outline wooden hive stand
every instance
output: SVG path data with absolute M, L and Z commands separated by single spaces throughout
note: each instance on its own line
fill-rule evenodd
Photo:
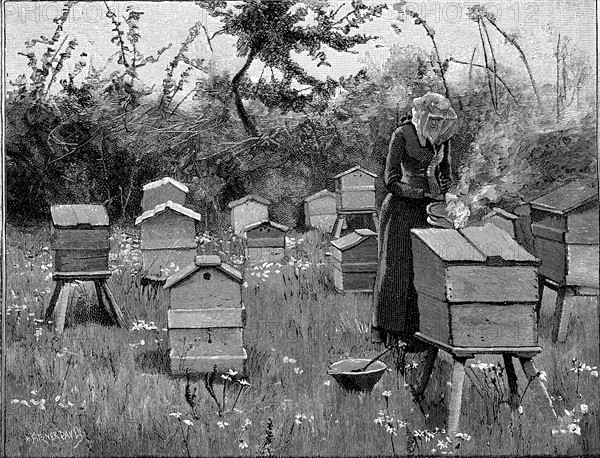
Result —
M 570 318 L 574 309 L 577 296 L 599 296 L 599 231 L 598 188 L 582 182 L 572 182 L 531 202 L 531 224 L 536 256 L 541 259 L 540 274 L 540 301 L 538 305 L 538 315 L 544 288 L 547 286 L 557 291 L 553 336 L 554 341 L 565 342 Z
M 58 334 L 63 333 L 67 310 L 74 297 L 74 289 L 72 283 L 77 280 L 82 281 L 93 281 L 95 286 L 99 305 L 105 309 L 113 322 L 119 326 L 124 327 L 125 323 L 123 315 L 107 282 L 111 275 L 108 266 L 109 242 L 109 223 L 107 214 L 103 206 L 97 205 L 57 205 L 51 207 L 52 225 L 51 246 L 54 252 L 53 279 L 56 283 L 49 305 L 45 312 L 45 319 L 48 324 L 56 314 L 54 322 Z
M 374 181 L 377 175 L 358 166 L 354 167 L 339 174 L 334 177 L 336 186 L 336 212 L 337 218 L 333 227 L 332 234 L 334 238 L 339 238 L 344 228 L 347 227 L 347 219 L 352 216 L 371 215 L 373 220 L 375 232 L 379 229 L 378 217 L 375 202 L 375 186 Z
M 420 327 L 416 337 L 430 345 L 429 353 L 413 391 L 418 401 L 422 397 L 433 369 L 435 357 L 440 349 L 449 353 L 453 359 L 450 402 L 448 407 L 447 428 L 450 439 L 458 432 L 466 361 L 480 354 L 502 354 L 505 363 L 510 392 L 510 407 L 515 410 L 519 407 L 517 380 L 512 359 L 518 358 L 542 411 L 546 414 L 557 418 L 550 399 L 533 361 L 533 356 L 541 352 L 538 341 L 535 311 L 538 299 L 537 269 L 539 261 L 513 240 L 506 232 L 491 224 L 480 227 L 470 227 L 463 229 L 412 229 L 411 233 L 414 264 L 414 281 L 418 296 Z

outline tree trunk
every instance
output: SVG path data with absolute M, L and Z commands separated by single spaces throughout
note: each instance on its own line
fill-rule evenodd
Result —
M 252 137 L 258 137 L 259 133 L 256 126 L 244 107 L 242 98 L 239 90 L 239 86 L 242 79 L 252 63 L 256 55 L 257 51 L 253 47 L 248 55 L 244 65 L 233 78 L 231 83 L 235 101 L 236 108 L 240 119 L 242 122 L 247 133 Z

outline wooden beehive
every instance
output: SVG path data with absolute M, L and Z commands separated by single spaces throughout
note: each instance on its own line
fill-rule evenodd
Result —
M 336 210 L 336 203 L 335 194 L 325 189 L 306 198 L 304 203 L 305 219 L 305 225 L 308 227 L 313 227 L 327 233 L 331 232 L 332 229 L 337 217 Z
M 52 225 L 51 248 L 55 251 L 54 262 L 54 272 L 59 273 L 96 272 L 108 272 L 109 238 L 109 222 L 107 213 L 102 205 L 80 205 L 59 205 L 51 206 Z
M 358 166 L 357 166 L 335 176 L 336 196 L 336 205 L 337 211 L 344 211 L 348 212 L 357 211 L 375 211 L 376 207 L 375 202 L 375 187 L 374 180 L 378 176 Z
M 270 204 L 270 201 L 259 196 L 253 195 L 249 195 L 241 199 L 231 202 L 228 204 L 231 214 L 231 225 L 235 234 L 239 235 L 243 234 L 246 226 L 265 220 L 269 218 L 268 208 Z
M 285 238 L 288 231 L 288 227 L 268 220 L 264 220 L 251 224 L 245 227 L 246 248 L 246 259 L 248 263 L 275 262 L 282 260 L 284 255 L 285 243 Z
M 372 292 L 374 286 L 378 265 L 378 249 L 377 234 L 369 229 L 356 229 L 355 231 L 331 242 L 332 260 L 335 288 L 341 292 Z
M 168 202 L 156 205 L 153 209 L 145 212 L 137 218 L 135 224 L 141 226 L 141 247 L 143 259 L 144 274 L 149 277 L 165 278 L 178 269 L 186 266 L 194 261 L 197 247 L 195 223 L 201 219 L 199 214 L 179 204 L 168 201 Z
M 154 209 L 156 205 L 163 204 L 169 201 L 181 205 L 185 205 L 186 197 L 189 191 L 188 187 L 178 181 L 168 177 L 165 177 L 160 180 L 149 183 L 143 186 L 142 211 L 145 212 Z
M 540 275 L 562 285 L 599 288 L 599 225 L 598 188 L 583 183 L 573 182 L 531 202 L 531 217 L 536 257 L 541 258 Z
M 491 223 L 480 227 L 469 227 L 461 230 L 449 229 L 411 229 L 414 276 L 414 284 L 417 291 L 421 334 L 445 344 L 457 347 L 529 347 L 537 345 L 537 334 L 535 309 L 538 298 L 537 259 L 514 241 L 508 234 Z
M 168 332 L 171 372 L 176 375 L 184 374 L 188 371 L 199 373 L 212 372 L 215 366 L 220 373 L 231 369 L 241 373 L 245 372 L 246 351 L 243 346 L 243 329 L 245 325 L 245 311 L 242 301 L 241 289 L 242 273 L 222 262 L 217 255 L 196 256 L 193 263 L 168 278 L 163 287 L 169 291 L 168 322 Z

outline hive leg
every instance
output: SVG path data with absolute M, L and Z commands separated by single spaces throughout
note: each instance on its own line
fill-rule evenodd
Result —
M 57 281 L 55 284 L 54 290 L 49 303 L 48 307 L 45 312 L 45 319 L 46 323 L 52 320 L 52 316 L 54 312 L 55 307 L 64 283 L 63 281 Z
M 557 419 L 557 415 L 554 408 L 545 386 L 538 374 L 538 372 L 532 358 L 526 357 L 520 357 L 520 362 L 527 379 L 530 381 L 529 386 L 537 400 L 541 411 L 545 418 Z
M 104 292 L 102 286 L 103 281 L 94 281 L 95 288 L 98 302 L 99 306 L 105 310 L 108 314 L 110 318 L 113 322 L 116 322 L 116 318 L 110 307 L 109 302 L 104 300 Z
M 512 411 L 517 411 L 520 404 L 518 389 L 518 381 L 513 363 L 512 356 L 508 354 L 503 354 L 503 358 L 507 377 L 510 396 L 509 399 L 509 405 Z
M 373 212 L 373 216 L 372 214 L 374 224 L 375 226 L 375 230 L 378 234 L 380 233 L 379 226 L 378 216 L 376 212 Z
M 538 276 L 538 300 L 536 304 L 535 310 L 536 316 L 536 323 L 539 323 L 540 316 L 543 297 L 544 290 L 545 286 L 544 279 L 542 276 Z
M 429 381 L 433 372 L 435 360 L 437 356 L 438 352 L 437 347 L 429 346 L 425 352 L 425 357 L 422 363 L 422 368 L 418 373 L 416 382 L 413 389 L 413 393 L 417 401 L 420 401 L 425 391 Z
M 454 357 L 453 367 L 452 368 L 451 389 L 448 409 L 447 432 L 450 439 L 453 440 L 458 431 L 462 399 L 462 395 L 465 375 L 465 366 L 466 358 L 460 358 Z
M 555 328 L 553 331 L 553 342 L 565 342 L 569 323 L 575 301 L 575 294 L 573 288 L 569 287 L 560 287 L 557 294 L 555 314 Z
M 113 315 L 115 318 L 116 324 L 121 327 L 125 327 L 125 322 L 123 314 L 120 308 L 117 303 L 115 298 L 106 281 L 102 282 L 102 288 L 104 291 L 108 300 L 109 305 Z
M 57 300 L 56 313 L 55 328 L 57 333 L 60 334 L 63 332 L 66 319 L 66 315 L 72 291 L 72 285 L 69 283 L 65 283 L 60 292 L 59 296 Z

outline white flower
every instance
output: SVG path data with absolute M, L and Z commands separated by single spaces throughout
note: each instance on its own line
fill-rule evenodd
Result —
M 222 374 L 221 377 L 223 380 L 227 380 L 231 381 L 231 377 L 227 374 Z
M 217 422 L 218 427 L 220 428 L 224 428 L 229 425 L 229 423 L 224 421 L 221 421 Z
M 250 425 L 252 425 L 252 421 L 248 418 L 246 418 L 244 422 L 244 425 L 242 426 L 246 427 Z
M 289 362 L 290 364 L 294 364 L 296 363 L 296 359 L 290 358 L 289 357 Z
M 572 434 L 581 435 L 581 430 L 579 426 L 579 425 L 572 423 L 567 426 L 568 430 L 568 432 Z
M 190 420 L 186 419 L 187 420 L 183 420 L 183 424 L 184 423 L 189 426 L 193 426 L 193 424 Z
M 581 404 L 580 409 L 581 407 L 581 412 L 584 414 L 588 413 L 589 408 L 588 405 L 584 404 Z
M 388 391 L 384 391 L 383 390 L 382 395 L 387 398 L 391 396 L 391 391 L 387 390 Z
M 545 371 L 540 371 L 538 374 L 539 378 L 543 381 L 547 381 L 547 375 Z
M 323 384 L 324 386 L 328 386 L 329 387 L 331 383 L 331 381 L 330 380 L 326 380 Z
M 439 440 L 437 446 L 439 447 L 437 448 L 444 449 L 448 447 L 448 446 L 446 442 Z
M 177 418 L 180 418 L 182 414 L 179 412 L 173 412 L 175 413 L 170 413 L 169 416 L 173 416 Z
M 385 421 L 383 417 L 379 417 L 374 420 L 374 423 L 381 425 L 383 425 L 384 421 Z
M 244 449 L 248 447 L 248 445 L 245 441 L 241 440 L 240 440 L 238 445 L 240 449 Z
M 590 372 L 590 375 L 594 377 L 598 377 L 598 371 L 596 370 L 594 370 Z
M 521 404 L 518 408 L 519 415 L 520 413 L 522 416 L 524 409 L 523 411 L 523 407 Z
M 299 375 L 301 375 L 304 371 L 298 367 L 296 367 L 295 369 L 294 367 L 294 372 Z
M 386 432 L 391 435 L 397 435 L 396 430 L 396 428 L 394 428 L 388 424 L 386 427 Z
M 289 359 L 286 355 L 283 359 L 283 363 L 285 364 L 289 362 Z
M 240 379 L 239 381 L 238 379 L 238 383 L 241 385 L 245 386 L 249 386 L 251 385 L 248 381 L 244 379 Z
M 401 428 L 399 429 L 405 428 L 408 424 L 408 422 L 404 421 L 398 420 L 398 428 Z
M 230 369 L 229 368 L 228 373 L 230 376 L 234 376 L 238 374 L 238 372 L 233 370 L 234 369 Z
M 20 401 L 17 399 L 13 399 L 11 402 L 11 404 L 18 404 Z
M 30 407 L 26 400 L 21 400 L 20 403 L 28 407 Z

